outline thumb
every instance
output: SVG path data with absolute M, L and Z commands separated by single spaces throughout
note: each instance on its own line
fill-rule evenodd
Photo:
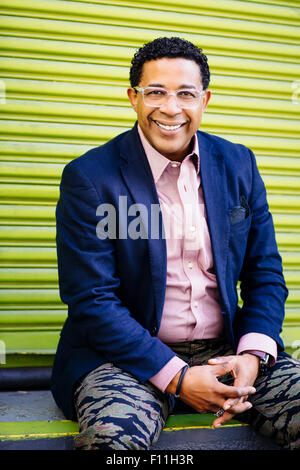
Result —
M 215 364 L 226 363 L 230 362 L 233 358 L 232 354 L 227 356 L 220 356 L 211 358 L 208 360 L 209 364 Z

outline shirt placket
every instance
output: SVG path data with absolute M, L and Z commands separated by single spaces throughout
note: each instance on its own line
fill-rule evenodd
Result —
M 204 283 L 201 282 L 203 274 L 198 262 L 199 244 L 201 245 L 203 235 L 201 231 L 200 217 L 198 199 L 198 190 L 200 182 L 200 178 L 196 173 L 194 166 L 191 160 L 182 163 L 178 180 L 178 191 L 183 207 L 183 231 L 184 235 L 183 242 L 183 261 L 184 271 L 190 283 L 190 317 L 187 321 L 188 326 L 188 337 L 194 337 L 201 338 L 204 333 L 204 322 L 200 321 L 203 316 L 202 305 L 200 300 L 204 293 L 203 290 Z

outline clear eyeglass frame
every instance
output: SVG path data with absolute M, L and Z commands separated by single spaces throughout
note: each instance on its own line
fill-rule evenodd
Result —
M 195 107 L 199 106 L 201 97 L 206 94 L 206 90 L 188 89 L 179 89 L 175 91 L 171 92 L 163 88 L 159 87 L 141 87 L 137 86 L 133 88 L 136 92 L 140 92 L 143 98 L 143 100 L 146 106 L 157 108 L 163 106 L 164 102 L 157 104 L 149 104 L 149 102 L 146 102 L 145 95 L 145 90 L 151 90 L 162 91 L 166 93 L 165 100 L 170 96 L 175 96 L 176 100 L 177 106 L 183 109 L 195 108 Z M 179 92 L 190 92 L 188 93 L 195 92 L 199 94 L 196 99 L 193 103 L 179 103 L 178 100 L 178 96 L 177 96 Z

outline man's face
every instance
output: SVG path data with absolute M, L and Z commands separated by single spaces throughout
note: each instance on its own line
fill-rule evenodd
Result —
M 208 90 L 205 95 L 201 97 L 200 104 L 193 108 L 186 109 L 182 109 L 177 105 L 175 96 L 169 96 L 165 103 L 159 108 L 155 108 L 145 105 L 141 92 L 136 93 L 133 88 L 128 88 L 128 94 L 132 107 L 136 111 L 138 122 L 145 136 L 151 145 L 160 153 L 166 157 L 173 160 L 182 161 L 189 152 L 191 140 L 195 133 L 198 129 L 202 120 L 202 114 L 206 107 L 210 98 L 210 93 Z M 198 90 L 202 90 L 202 80 L 199 66 L 196 62 L 182 58 L 164 58 L 147 62 L 143 66 L 142 76 L 139 85 L 141 87 L 155 86 L 164 88 L 169 91 L 175 91 L 179 89 L 193 88 Z M 164 128 L 161 126 L 176 126 L 180 124 L 180 127 L 174 130 Z

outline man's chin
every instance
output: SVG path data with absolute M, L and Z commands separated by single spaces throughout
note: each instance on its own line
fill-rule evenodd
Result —
M 184 158 L 187 154 L 187 152 L 181 149 L 178 149 L 177 147 L 173 149 L 169 147 L 167 148 L 161 149 L 157 149 L 158 152 L 166 158 L 171 160 L 175 160 L 179 161 L 184 159 Z

